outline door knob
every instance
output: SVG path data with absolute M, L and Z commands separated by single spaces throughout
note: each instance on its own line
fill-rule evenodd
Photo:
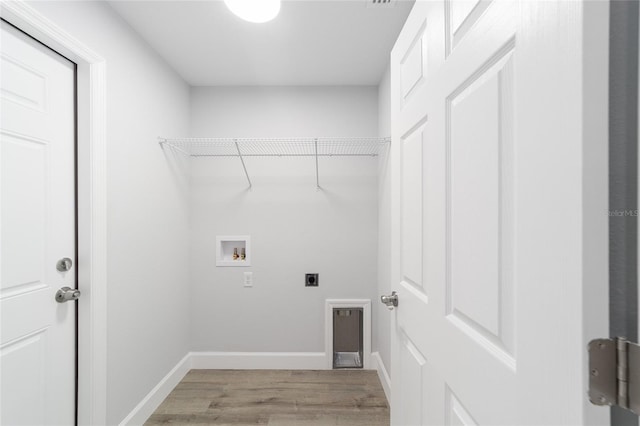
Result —
M 393 310 L 393 308 L 398 306 L 398 298 L 397 293 L 398 292 L 394 291 L 389 295 L 382 295 L 381 298 L 381 302 L 387 306 L 389 310 Z
M 70 258 L 65 257 L 59 260 L 58 261 L 56 265 L 56 269 L 61 272 L 65 272 L 70 270 L 72 266 L 73 262 Z
M 75 301 L 81 296 L 81 292 L 79 290 L 68 287 L 63 287 L 57 291 L 55 296 L 55 300 L 59 303 L 64 303 L 70 301 Z

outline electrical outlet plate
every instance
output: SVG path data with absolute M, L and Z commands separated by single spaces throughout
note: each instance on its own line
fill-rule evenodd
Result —
M 318 287 L 319 283 L 319 274 L 317 273 L 309 273 L 305 274 L 305 286 L 308 287 Z
M 244 287 L 253 287 L 253 272 L 244 272 Z

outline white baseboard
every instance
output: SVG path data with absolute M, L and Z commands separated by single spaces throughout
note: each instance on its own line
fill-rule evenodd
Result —
M 383 361 L 378 352 L 373 352 L 371 355 L 371 359 L 372 369 L 377 370 L 379 378 L 389 405 L 391 404 L 391 380 L 389 375 L 386 369 Z
M 280 369 L 303 370 L 318 370 L 327 369 L 325 352 L 191 352 L 191 364 L 193 369 Z
M 191 354 L 189 353 L 154 387 L 132 411 L 120 424 L 120 426 L 132 426 L 143 425 L 174 388 L 181 381 L 191 368 Z

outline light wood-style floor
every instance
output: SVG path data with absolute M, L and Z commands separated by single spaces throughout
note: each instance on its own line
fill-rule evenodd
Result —
M 144 425 L 151 426 L 168 424 L 175 425 L 237 425 L 306 426 L 333 425 L 368 426 L 389 425 L 389 408 L 376 372 L 369 370 L 329 370 L 319 371 L 297 370 L 191 370 L 158 408 Z

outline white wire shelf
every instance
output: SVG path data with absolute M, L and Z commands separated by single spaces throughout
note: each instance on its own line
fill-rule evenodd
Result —
M 320 190 L 319 169 L 318 157 L 376 157 L 386 145 L 390 142 L 390 138 L 346 137 L 325 137 L 321 138 L 159 138 L 159 142 L 162 147 L 168 147 L 190 157 L 238 157 L 241 163 L 250 188 L 253 186 L 244 161 L 244 157 L 315 157 L 316 179 L 316 187 Z
M 377 156 L 383 147 L 389 143 L 389 138 L 339 138 L 335 137 L 329 138 L 323 138 L 160 138 L 160 144 L 173 148 L 191 157 L 255 157 L 316 156 L 320 157 L 343 156 Z
M 191 157 L 239 157 L 250 189 L 253 185 L 244 161 L 244 157 L 315 157 L 316 163 L 316 188 L 320 189 L 320 176 L 318 164 L 318 157 L 376 157 L 386 145 L 390 142 L 391 138 L 159 138 L 160 146 L 175 150 Z

